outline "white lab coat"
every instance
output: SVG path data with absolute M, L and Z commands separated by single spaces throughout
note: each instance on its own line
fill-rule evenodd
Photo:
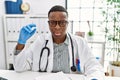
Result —
M 40 53 L 42 49 L 45 45 L 46 39 L 48 39 L 49 40 L 47 46 L 48 47 L 50 48 L 50 56 L 48 58 L 48 63 L 47 72 L 51 72 L 53 67 L 53 43 L 51 35 L 39 35 L 38 37 L 30 47 L 28 48 L 25 47 L 19 54 L 14 57 L 14 67 L 16 71 L 20 72 L 28 70 L 37 71 L 39 70 L 39 63 Z M 78 57 L 80 61 L 81 72 L 85 75 L 90 78 L 92 77 L 96 78 L 97 77 L 102 78 L 104 76 L 104 72 L 102 66 L 100 64 L 92 54 L 87 44 L 87 43 L 84 38 L 83 38 L 76 36 L 71 35 L 73 43 L 74 49 L 74 56 L 75 58 L 73 59 L 76 59 L 76 54 L 78 54 Z M 46 66 L 47 57 L 44 57 L 47 55 L 46 51 L 45 51 L 41 60 L 42 60 L 42 61 L 40 66 L 41 70 L 44 70 Z M 72 61 L 72 55 L 71 42 L 69 46 L 70 63 L 70 67 L 71 67 L 73 62 Z M 70 71 L 71 73 L 73 72 L 71 71 Z M 69 41 L 70 43 L 70 38 Z M 101 78 L 100 80 L 102 80 Z

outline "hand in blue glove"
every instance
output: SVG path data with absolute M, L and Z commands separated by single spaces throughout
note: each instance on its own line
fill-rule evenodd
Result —
M 22 27 L 22 30 L 21 28 L 20 33 L 18 41 L 19 44 L 25 44 L 28 39 L 36 32 L 36 25 L 34 24 L 29 24 L 29 25 Z

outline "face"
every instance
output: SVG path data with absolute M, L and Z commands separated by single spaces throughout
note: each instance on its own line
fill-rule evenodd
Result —
M 52 12 L 50 13 L 48 19 L 49 17 L 49 22 L 48 20 L 50 30 L 52 34 L 54 40 L 55 39 L 64 39 L 66 37 L 66 33 L 68 22 L 68 17 L 66 13 L 64 12 L 56 11 L 58 12 Z

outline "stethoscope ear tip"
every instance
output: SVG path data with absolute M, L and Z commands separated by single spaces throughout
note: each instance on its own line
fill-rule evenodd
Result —
M 71 69 L 74 73 L 76 71 L 76 67 L 74 66 L 72 66 Z

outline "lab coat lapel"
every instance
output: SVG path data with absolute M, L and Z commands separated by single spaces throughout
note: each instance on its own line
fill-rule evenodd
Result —
M 53 42 L 51 34 L 49 35 L 48 36 L 48 41 L 49 39 L 48 46 L 50 50 L 50 54 L 48 58 L 48 63 L 47 72 L 51 72 L 53 67 L 53 52 L 54 54 L 53 49 Z
M 69 53 L 70 65 L 70 74 L 72 71 L 71 72 L 72 60 L 72 50 L 70 38 L 68 34 L 67 35 L 69 38 L 69 43 L 68 50 L 69 48 Z M 71 36 L 71 35 L 70 34 L 70 36 Z
M 72 51 L 71 42 L 69 37 L 69 47 L 68 45 L 69 50 L 69 54 L 70 64 L 70 68 L 73 66 L 73 62 L 72 58 L 74 57 L 74 63 L 76 67 L 76 59 L 77 51 L 77 47 L 76 40 L 72 37 L 74 36 L 70 35 L 72 39 L 74 50 L 74 56 L 71 55 L 73 54 Z M 70 73 L 77 73 L 72 71 L 71 72 L 71 68 L 70 71 Z M 67 35 L 68 35 L 68 34 L 67 33 Z

